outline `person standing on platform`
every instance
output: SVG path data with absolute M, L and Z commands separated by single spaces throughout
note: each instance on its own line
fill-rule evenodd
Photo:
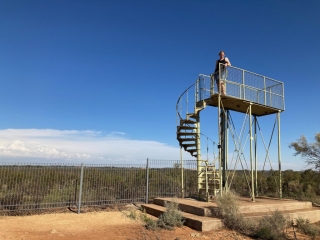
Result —
M 220 51 L 219 54 L 219 58 L 216 62 L 215 70 L 213 75 L 214 79 L 217 84 L 218 92 L 223 95 L 227 94 L 226 93 L 225 85 L 224 81 L 226 78 L 226 68 L 227 66 L 231 66 L 231 64 L 228 58 L 226 56 L 225 58 L 225 53 L 224 51 Z M 220 68 L 220 78 L 219 75 L 219 66 Z M 221 89 L 221 93 L 220 91 Z M 223 81 L 220 81 L 221 80 Z

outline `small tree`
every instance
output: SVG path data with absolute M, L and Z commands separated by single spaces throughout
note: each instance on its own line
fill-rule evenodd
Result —
M 309 165 L 314 165 L 315 169 L 316 169 L 320 170 L 320 132 L 315 134 L 315 142 L 313 143 L 308 143 L 306 139 L 303 135 L 298 140 L 297 142 L 293 142 L 288 146 L 296 151 L 294 154 L 296 156 L 300 154 L 305 160 L 306 158 L 306 163 Z

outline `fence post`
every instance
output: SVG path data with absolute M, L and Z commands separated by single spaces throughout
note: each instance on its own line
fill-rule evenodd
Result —
M 180 164 L 181 170 L 181 197 L 184 198 L 184 176 L 183 172 L 184 174 L 183 160 L 182 151 L 182 147 L 180 147 L 180 160 L 181 166 Z
M 81 167 L 80 180 L 79 196 L 78 209 L 78 214 L 80 214 L 81 204 L 82 193 L 83 179 L 84 169 L 84 165 L 85 164 L 81 163 Z
M 146 204 L 148 204 L 148 199 L 149 185 L 149 160 L 147 157 L 146 172 Z

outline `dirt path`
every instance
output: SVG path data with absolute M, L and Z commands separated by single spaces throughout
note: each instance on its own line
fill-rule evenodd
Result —
M 67 213 L 62 213 L 27 216 L 4 216 L 0 217 L 0 240 L 27 240 L 31 239 L 56 240 L 74 239 L 81 240 L 87 239 L 94 240 L 108 239 L 131 240 L 140 239 L 145 240 L 158 239 L 165 240 L 214 239 L 212 240 L 221 239 L 225 240 L 238 239 L 251 239 L 235 232 L 227 230 L 214 231 L 202 233 L 186 227 L 178 228 L 172 231 L 163 230 L 153 231 L 147 230 L 138 222 L 125 217 L 121 212 L 92 212 L 83 214 Z
M 27 216 L 14 216 L 16 217 L 6 216 L 0 217 L 0 239 L 12 240 L 43 239 L 91 239 L 89 240 L 102 239 L 161 239 L 165 240 L 170 239 L 236 239 L 250 239 L 242 237 L 238 234 L 231 231 L 222 231 L 203 233 L 198 232 L 187 227 L 179 228 L 175 230 L 171 231 L 162 230 L 158 231 L 152 231 L 146 230 L 139 222 L 127 218 L 120 212 L 92 212 L 90 213 L 77 214 L 71 213 L 63 213 Z

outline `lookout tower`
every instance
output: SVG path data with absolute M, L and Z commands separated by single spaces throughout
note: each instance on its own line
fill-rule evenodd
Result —
M 231 117 L 231 112 L 236 112 L 243 113 L 248 119 L 246 124 L 248 131 L 249 147 L 247 157 L 250 161 L 250 165 L 249 169 L 251 181 L 248 181 L 252 201 L 255 201 L 255 193 L 257 189 L 257 135 L 258 117 L 263 117 L 267 115 L 275 115 L 275 124 L 273 130 L 277 124 L 277 149 L 272 151 L 277 151 L 277 158 L 279 178 L 279 198 L 282 199 L 281 180 L 281 159 L 280 136 L 280 113 L 285 110 L 284 99 L 284 85 L 282 82 L 242 69 L 230 66 L 225 68 L 221 64 L 219 67 L 219 79 L 225 90 L 224 94 L 220 93 L 218 87 L 212 76 L 200 74 L 196 82 L 186 89 L 180 96 L 177 102 L 176 108 L 177 112 L 177 139 L 181 148 L 188 152 L 197 159 L 197 172 L 198 178 L 197 183 L 199 196 L 204 196 L 207 200 L 211 197 L 217 194 L 221 194 L 229 189 L 231 179 L 228 175 L 232 169 L 236 169 L 238 164 L 243 161 L 244 155 L 243 151 L 244 147 L 232 126 Z M 218 153 L 215 160 L 217 164 L 211 164 L 207 160 L 203 160 L 201 156 L 201 149 L 200 112 L 208 107 L 215 107 L 217 110 L 217 137 L 216 144 Z M 231 163 L 228 148 L 230 140 L 230 135 L 233 141 L 236 154 L 234 163 Z M 265 146 L 266 155 L 264 159 L 269 159 L 269 148 Z

